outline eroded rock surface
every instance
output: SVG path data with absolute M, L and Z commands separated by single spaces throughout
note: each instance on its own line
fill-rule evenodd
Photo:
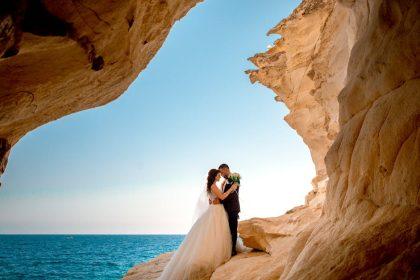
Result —
M 361 1 L 304 1 L 294 14 L 276 27 L 285 37 L 266 53 L 258 55 L 252 59 L 260 69 L 249 72 L 252 81 L 259 81 L 273 89 L 279 97 L 292 111 L 285 119 L 298 131 L 310 148 L 317 170 L 318 178 L 325 169 L 328 180 L 325 203 L 320 218 L 303 229 L 287 248 L 271 247 L 268 251 L 272 254 L 286 253 L 283 259 L 272 263 L 272 268 L 278 267 L 276 278 L 287 279 L 413 279 L 419 278 L 420 234 L 420 172 L 420 141 L 419 137 L 420 109 L 419 55 L 420 51 L 420 5 L 419 1 L 365 0 Z M 260 240 L 255 247 L 266 250 L 266 238 L 258 226 L 253 233 L 247 233 L 251 241 Z M 309 56 L 305 51 L 305 46 L 310 46 L 311 39 L 318 30 L 321 34 Z M 271 237 L 283 231 L 279 218 L 279 229 L 273 231 L 275 224 L 269 226 L 267 232 Z M 308 91 L 296 91 L 296 77 L 301 77 L 298 86 L 307 85 Z M 326 160 L 319 162 L 315 153 L 322 154 L 328 150 Z M 329 149 L 318 149 L 316 143 L 326 143 Z M 316 113 L 307 113 L 307 118 L 301 118 L 302 111 L 311 110 Z M 327 121 L 323 127 L 319 125 L 323 115 Z M 295 45 L 300 39 L 308 44 Z M 319 142 L 311 143 L 315 138 L 324 139 Z M 259 279 L 273 279 L 269 277 L 263 276 Z M 318 84 L 313 91 L 312 83 Z M 309 62 L 308 71 L 303 70 Z
M 211 279 L 236 279 L 241 280 L 264 279 L 279 279 L 286 267 L 290 264 L 289 256 L 293 255 L 296 249 L 305 245 L 305 239 L 313 230 L 322 212 L 322 205 L 316 206 L 300 206 L 289 210 L 287 214 L 273 218 L 255 218 L 240 222 L 239 229 L 240 235 L 246 246 L 253 248 L 262 252 L 253 252 L 246 254 L 240 254 L 240 260 L 234 258 L 224 265 L 218 268 L 213 275 Z
M 420 74 L 420 2 L 413 0 L 305 0 L 293 13 L 269 32 L 283 35 L 271 49 L 250 59 L 259 69 L 248 71 L 252 82 L 259 82 L 274 90 L 277 100 L 285 103 L 291 111 L 285 119 L 301 136 L 310 149 L 317 173 L 313 181 L 314 189 L 307 197 L 307 203 L 278 218 L 254 219 L 242 222 L 239 230 L 246 244 L 262 251 L 239 255 L 217 269 L 212 279 L 418 279 L 420 263 L 420 131 Z M 159 49 L 175 21 L 187 13 L 198 1 L 90 1 L 45 0 L 41 1 L 6 1 L 10 6 L 0 10 L 0 138 L 0 172 L 4 170 L 11 147 L 30 130 L 68 114 L 108 103 L 121 95 Z M 164 255 L 129 272 L 126 276 L 131 279 L 156 279 L 170 255 Z
M 300 135 L 308 146 L 315 165 L 317 176 L 313 179 L 314 193 L 325 190 L 327 176 L 324 158 L 339 131 L 338 118 L 338 105 L 337 96 L 344 85 L 351 48 L 353 44 L 351 36 L 354 32 L 353 28 L 349 22 L 341 19 L 349 17 L 349 10 L 331 0 L 322 1 L 303 1 L 299 7 L 295 9 L 293 13 L 268 32 L 268 34 L 277 34 L 282 36 L 267 52 L 258 54 L 250 59 L 259 69 L 247 71 L 252 83 L 258 82 L 272 89 L 276 95 L 276 101 L 283 102 L 290 109 L 290 113 L 285 117 L 285 121 Z
M 0 176 L 4 170 L 10 149 L 23 135 L 43 124 L 69 114 L 108 103 L 121 95 L 144 68 L 160 48 L 175 21 L 184 16 L 199 0 L 104 1 L 82 0 L 73 1 L 63 0 L 6 0 L 0 7 L 0 60 Z
M 163 254 L 153 259 L 148 262 L 136 266 L 129 270 L 123 279 L 126 280 L 153 280 L 158 278 L 163 271 L 166 265 L 169 261 L 173 253 L 172 252 Z

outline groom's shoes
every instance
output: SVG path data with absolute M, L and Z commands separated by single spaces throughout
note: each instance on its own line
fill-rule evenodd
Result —
M 238 254 L 237 253 L 236 251 L 232 251 L 231 256 L 232 257 Z

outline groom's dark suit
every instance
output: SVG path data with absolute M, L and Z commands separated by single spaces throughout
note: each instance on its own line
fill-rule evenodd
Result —
M 239 186 L 236 191 L 233 192 L 227 197 L 222 201 L 222 203 L 227 213 L 228 217 L 229 225 L 232 238 L 232 255 L 236 255 L 236 251 L 237 231 L 239 214 L 240 210 L 239 195 Z M 228 191 L 228 190 L 232 187 L 233 183 L 232 181 L 228 180 L 224 188 L 224 192 Z

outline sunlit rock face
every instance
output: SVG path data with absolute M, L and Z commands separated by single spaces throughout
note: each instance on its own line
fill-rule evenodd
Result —
M 265 251 L 270 255 L 249 258 L 246 263 L 242 260 L 241 265 L 253 266 L 253 271 L 260 269 L 264 279 L 415 279 L 419 277 L 420 235 L 420 136 L 419 132 L 420 116 L 420 84 L 419 80 L 420 58 L 420 5 L 418 1 L 367 0 L 361 1 L 304 1 L 294 14 L 279 25 L 284 37 L 266 53 L 251 58 L 260 69 L 249 72 L 252 81 L 259 81 L 273 89 L 278 96 L 292 111 L 285 119 L 298 131 L 310 148 L 319 177 L 325 169 L 328 180 L 325 203 L 320 218 L 305 223 L 303 218 L 309 206 L 298 209 L 295 214 L 300 212 L 303 223 L 290 236 L 282 234 L 290 229 L 287 218 L 289 214 L 277 218 L 245 220 L 239 228 L 246 244 Z M 214 275 L 226 275 L 228 270 L 232 272 L 232 279 L 238 279 L 242 269 L 232 261 L 229 265 L 220 267 Z M 319 53 L 306 52 L 315 31 L 320 32 L 319 46 L 312 47 Z M 327 152 L 325 162 L 314 155 Z M 306 6 L 311 8 L 309 12 L 294 15 Z M 309 44 L 294 45 L 298 37 Z M 273 246 L 288 239 L 290 243 L 286 246 Z M 309 70 L 307 76 L 295 74 L 304 71 L 306 65 Z M 326 56 L 315 66 L 322 52 Z M 320 120 L 324 115 L 326 121 L 322 127 Z M 307 90 L 295 91 L 303 86 Z M 263 266 L 258 262 L 264 257 Z M 249 279 L 246 274 L 240 279 Z M 307 118 L 301 117 L 307 111 Z M 275 261 L 277 255 L 283 256 Z
M 199 0 L 104 1 L 82 0 L 77 1 L 57 0 L 8 0 L 1 3 L 0 11 L 0 175 L 4 170 L 10 149 L 23 135 L 41 125 L 69 114 L 108 103 L 122 94 L 158 51 L 176 20 L 184 16 Z
M 279 217 L 267 218 L 254 218 L 240 222 L 239 226 L 239 230 L 241 237 L 247 246 L 259 250 L 264 251 L 272 255 L 273 255 L 280 251 L 279 246 L 286 248 L 288 248 L 291 240 L 295 238 L 297 234 L 301 232 L 307 225 L 317 220 L 321 216 L 322 207 L 299 206 L 290 210 L 285 214 Z
M 290 109 L 290 113 L 285 117 L 285 121 L 300 135 L 308 146 L 316 168 L 316 176 L 313 180 L 314 192 L 307 197 L 310 199 L 319 192 L 324 193 L 327 179 L 324 157 L 339 131 L 338 118 L 338 104 L 337 97 L 344 84 L 347 71 L 347 66 L 353 41 L 354 28 L 349 19 L 349 9 L 330 0 L 319 1 L 303 1 L 299 7 L 295 9 L 293 13 L 268 32 L 268 34 L 277 34 L 282 36 L 267 52 L 258 54 L 250 59 L 259 69 L 247 71 L 252 83 L 258 82 L 272 89 L 276 95 L 275 100 L 284 103 Z
M 124 280 L 148 280 L 157 279 L 163 271 L 165 267 L 170 260 L 173 253 L 167 253 L 159 256 L 155 258 L 150 261 L 134 267 L 127 272 L 123 279 Z
M 296 250 L 304 246 L 307 237 L 312 231 L 321 214 L 322 210 L 322 206 L 306 206 L 294 207 L 283 216 L 272 218 L 255 218 L 240 222 L 239 229 L 240 235 L 246 245 L 259 251 L 245 254 L 241 254 L 241 257 L 231 259 L 228 263 L 218 268 L 213 275 L 211 279 L 219 280 L 226 279 L 278 279 L 284 271 L 286 266 L 292 262 L 291 257 L 295 255 Z

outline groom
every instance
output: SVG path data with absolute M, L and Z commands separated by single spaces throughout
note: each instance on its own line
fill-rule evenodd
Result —
M 239 186 L 238 189 L 230 194 L 227 198 L 222 201 L 222 203 L 227 213 L 232 240 L 232 256 L 237 254 L 236 250 L 237 232 L 239 214 L 240 210 L 239 195 Z M 230 174 L 230 170 L 228 165 L 224 163 L 219 166 L 219 170 L 221 174 L 227 181 L 226 185 L 222 191 L 225 192 L 229 190 L 232 186 L 233 182 L 228 179 Z

